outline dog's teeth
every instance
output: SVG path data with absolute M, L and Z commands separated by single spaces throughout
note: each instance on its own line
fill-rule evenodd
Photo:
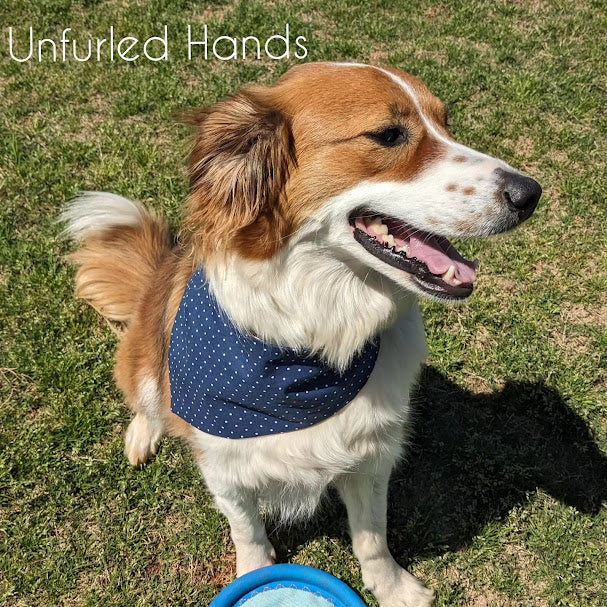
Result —
M 389 248 L 393 248 L 395 243 L 394 238 L 395 237 L 391 234 L 386 234 L 388 235 L 384 236 L 384 242 Z
M 408 247 L 406 244 L 401 246 L 397 245 L 395 248 L 395 251 L 398 252 L 405 251 L 403 252 L 408 253 Z
M 463 282 L 455 278 L 453 278 L 451 282 L 454 286 L 460 286 L 462 283 Z
M 379 234 L 384 235 L 388 234 L 388 227 L 379 220 L 375 220 L 371 223 L 370 223 L 368 227 L 374 230 L 375 233 Z
M 442 275 L 442 279 L 446 282 L 449 282 L 454 278 L 456 269 L 454 265 L 451 265 L 448 270 Z

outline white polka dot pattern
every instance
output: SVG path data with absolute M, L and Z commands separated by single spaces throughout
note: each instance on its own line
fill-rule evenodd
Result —
M 209 291 L 203 271 L 199 268 L 189 281 L 172 330 L 169 352 L 169 370 L 172 411 L 195 427 L 209 434 L 236 439 L 292 431 L 308 427 L 325 420 L 349 403 L 366 383 L 374 367 L 379 349 L 379 343 L 369 343 L 342 374 L 327 366 L 319 357 L 266 343 L 239 332 L 222 311 Z

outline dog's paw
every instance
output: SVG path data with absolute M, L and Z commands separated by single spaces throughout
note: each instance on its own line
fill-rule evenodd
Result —
M 151 457 L 157 452 L 158 446 L 162 436 L 162 431 L 159 425 L 152 423 L 144 414 L 137 414 L 134 419 L 130 423 L 125 435 L 125 453 L 131 465 L 136 466 L 144 464 Z
M 401 570 L 396 581 L 389 589 L 377 590 L 374 593 L 381 607 L 431 607 L 434 601 L 435 593 L 431 590 L 425 587 L 420 581 L 405 570 Z
M 237 578 L 251 571 L 273 565 L 276 559 L 276 555 L 274 547 L 268 541 L 261 545 L 254 544 L 244 547 L 237 548 Z
M 408 586 L 404 593 L 403 602 L 394 603 L 394 606 L 398 605 L 404 607 L 430 607 L 434 604 L 435 592 L 427 588 L 419 582 L 414 586 L 412 585 Z

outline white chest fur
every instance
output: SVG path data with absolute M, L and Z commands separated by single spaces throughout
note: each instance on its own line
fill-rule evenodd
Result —
M 205 479 L 212 492 L 251 492 L 284 520 L 309 515 L 314 511 L 324 490 L 338 475 L 354 471 L 363 464 L 380 456 L 398 459 L 405 441 L 409 411 L 409 396 L 427 352 L 420 310 L 415 303 L 395 325 L 382 333 L 380 351 L 376 365 L 366 385 L 352 402 L 337 414 L 321 423 L 304 430 L 255 438 L 231 440 L 213 436 L 197 431 L 196 442 L 205 454 L 200 464 Z

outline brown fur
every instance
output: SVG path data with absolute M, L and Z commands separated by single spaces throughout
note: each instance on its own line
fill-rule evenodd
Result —
M 189 438 L 191 426 L 170 411 L 170 388 L 167 361 L 171 330 L 178 310 L 179 304 L 192 273 L 191 263 L 183 256 L 181 248 L 177 247 L 165 255 L 162 261 L 139 303 L 131 326 L 121 342 L 116 354 L 115 377 L 117 385 L 124 394 L 135 413 L 142 412 L 139 391 L 142 380 L 147 377 L 155 379 L 160 389 L 159 410 L 162 424 L 167 434 Z
M 191 191 L 188 202 L 188 211 L 182 231 L 189 236 L 195 255 L 207 256 L 223 249 L 238 248 L 249 258 L 270 258 L 280 246 L 281 239 L 290 229 L 281 204 L 284 186 L 294 162 L 292 138 L 288 120 L 274 105 L 266 89 L 250 88 L 235 96 L 195 115 L 196 137 L 190 160 Z
M 170 395 L 168 369 L 166 363 L 170 333 L 183 292 L 192 272 L 192 263 L 183 255 L 180 247 L 171 248 L 169 230 L 165 222 L 152 212 L 140 207 L 142 222 L 136 226 L 114 226 L 86 237 L 81 248 L 67 257 L 70 261 L 80 266 L 75 279 L 77 296 L 85 299 L 107 319 L 126 324 L 116 355 L 115 374 L 116 383 L 135 413 L 142 412 L 139 391 L 141 380 L 146 376 L 154 378 L 161 387 L 161 400 L 162 424 L 167 433 L 188 438 L 189 425 L 170 412 Z
M 165 221 L 142 209 L 143 223 L 137 227 L 121 226 L 94 233 L 86 239 L 82 248 L 70 255 L 68 259 L 79 267 L 75 280 L 75 290 L 77 297 L 85 299 L 101 314 L 110 320 L 129 324 L 139 299 L 147 288 L 156 270 L 169 247 L 169 232 Z

